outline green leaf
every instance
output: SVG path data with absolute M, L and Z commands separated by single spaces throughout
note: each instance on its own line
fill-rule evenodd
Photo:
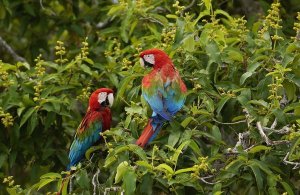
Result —
M 94 65 L 94 63 L 92 59 L 88 58 L 83 58 L 84 61 L 91 65 Z
M 232 98 L 228 96 L 224 96 L 218 103 L 217 106 L 217 110 L 216 110 L 219 115 L 221 111 L 224 106 L 229 99 L 230 99 Z
M 162 172 L 168 173 L 173 175 L 174 173 L 173 169 L 168 165 L 164 163 L 161 164 L 154 168 L 157 170 L 164 171 Z
M 56 180 L 54 179 L 42 179 L 39 183 L 37 191 L 38 190 L 39 190 L 46 185 Z
M 271 147 L 269 147 L 262 145 L 257 145 L 259 146 L 255 146 L 251 148 L 248 152 L 249 153 L 257 153 L 263 151 L 270 151 L 271 149 Z
M 91 154 L 98 150 L 100 150 L 102 146 L 100 145 L 96 145 L 98 146 L 93 146 L 88 149 L 85 153 L 85 158 L 88 160 L 92 159 L 91 158 Z
M 232 49 L 231 49 L 227 51 L 228 58 L 232 60 L 232 61 L 236 61 L 241 63 L 242 61 L 243 63 L 244 58 L 243 60 L 243 56 L 240 51 Z
M 179 156 L 182 152 L 183 148 L 189 144 L 191 142 L 188 140 L 184 142 L 176 149 L 174 154 L 171 159 L 173 161 L 171 162 L 176 162 L 176 164 Z
M 206 8 L 206 10 L 209 10 L 210 11 L 212 6 L 211 1 L 212 0 L 203 0 L 204 4 Z
M 154 194 L 152 193 L 153 189 L 153 179 L 149 173 L 145 174 L 142 178 L 142 181 L 140 187 L 140 194 L 150 195 Z
M 285 191 L 289 194 L 287 195 L 294 195 L 294 193 L 290 185 L 287 183 L 283 181 L 280 182 L 280 184 L 284 187 Z
M 62 186 L 63 184 L 62 191 L 62 195 L 67 195 L 68 194 L 67 189 L 68 191 L 68 186 L 70 179 L 68 178 L 66 178 L 62 180 Z
M 20 128 L 21 127 L 26 123 L 29 118 L 36 110 L 34 107 L 30 107 L 25 113 L 22 117 L 20 124 Z
M 106 158 L 105 163 L 103 167 L 106 168 L 110 167 L 117 159 L 115 156 L 110 156 Z
M 198 156 L 202 156 L 201 150 L 197 144 L 194 140 L 191 140 L 189 146 Z
M 213 124 L 212 130 L 212 134 L 215 138 L 216 140 L 221 141 L 222 141 L 222 136 L 220 131 L 218 127 L 214 125 Z
M 209 72 L 211 64 L 215 62 L 215 63 L 220 64 L 221 62 L 220 54 L 220 50 L 216 42 L 214 41 L 209 41 L 208 44 L 207 43 L 205 47 L 208 57 L 209 55 L 209 60 L 208 65 L 206 69 Z
M 174 173 L 175 175 L 178 174 L 188 172 L 194 172 L 196 169 L 194 167 L 190 167 L 188 168 L 180 169 L 174 172 L 176 173 Z
M 54 172 L 50 172 L 45 174 L 41 176 L 40 175 L 40 179 L 61 179 L 62 178 L 60 174 Z
M 247 78 L 250 78 L 248 77 L 252 76 L 253 73 L 251 72 L 246 72 L 241 76 L 240 81 L 240 85 L 243 85 Z
M 126 170 L 128 171 L 125 171 L 123 178 L 123 188 L 125 192 L 126 195 L 130 195 L 134 194 L 134 193 L 136 189 L 136 184 L 137 176 L 134 171 L 130 170 Z
M 298 146 L 299 148 L 300 142 L 300 136 L 298 136 L 296 140 L 295 138 L 292 143 L 291 149 L 290 150 L 290 154 L 293 154 L 295 151 Z
M 38 124 L 38 115 L 36 110 L 35 113 L 34 111 L 30 117 L 30 120 L 27 126 L 27 135 L 31 135 Z
M 152 165 L 145 161 L 136 161 L 135 163 L 140 166 L 145 167 L 150 170 L 154 169 L 153 168 Z
M 225 16 L 226 17 L 230 20 L 232 20 L 232 17 L 225 11 L 218 9 L 214 11 L 215 15 L 219 15 L 217 14 Z
M 181 126 L 185 128 L 186 126 L 187 128 L 187 126 L 192 120 L 196 120 L 192 117 L 190 116 L 186 118 L 181 122 Z
M 90 75 L 94 74 L 93 73 L 91 69 L 89 69 L 91 68 L 84 64 L 81 64 L 80 67 L 81 70 L 86 73 Z
M 273 173 L 269 168 L 265 162 L 257 160 L 258 159 L 252 159 L 248 161 L 249 164 L 253 164 L 256 165 L 267 174 L 269 175 L 273 175 Z
M 90 185 L 89 181 L 89 177 L 86 170 L 82 169 L 80 169 L 79 172 L 77 172 L 76 176 L 77 174 L 76 180 L 80 187 L 84 189 L 88 189 Z
M 168 138 L 168 145 L 172 147 L 174 147 L 178 141 L 182 132 L 177 128 L 172 128 L 172 132 L 171 130 L 169 137 Z
M 2 167 L 7 159 L 8 155 L 6 154 L 0 154 L 0 169 Z
M 133 81 L 135 78 L 145 76 L 142 74 L 135 74 L 130 76 L 129 76 L 122 80 L 121 84 L 119 84 L 118 92 L 117 94 L 116 101 L 119 102 L 124 96 L 124 92 L 125 94 L 126 90 L 128 90 L 129 83 Z
M 178 17 L 176 21 L 176 32 L 174 40 L 173 48 L 177 48 L 177 47 L 181 46 L 182 42 L 182 41 L 184 38 L 184 34 L 185 24 L 186 24 L 184 20 L 182 18 Z
M 117 168 L 117 172 L 115 176 L 115 184 L 120 182 L 122 179 L 124 174 L 128 169 L 129 165 L 127 161 L 124 161 L 120 163 Z
M 167 26 L 168 25 L 168 21 L 167 18 L 161 15 L 153 13 L 149 13 L 149 16 L 154 19 L 160 22 L 162 25 Z M 168 15 L 167 16 L 168 18 Z
M 259 190 L 262 190 L 263 188 L 263 183 L 264 185 L 263 181 L 263 178 L 261 174 L 260 170 L 258 166 L 254 164 L 249 164 L 249 166 L 252 170 L 256 179 L 256 183 Z
M 191 35 L 186 36 L 183 41 L 183 48 L 189 52 L 194 52 L 195 48 L 195 45 L 194 34 L 189 34 Z

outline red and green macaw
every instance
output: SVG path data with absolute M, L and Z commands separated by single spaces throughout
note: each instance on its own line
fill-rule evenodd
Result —
M 89 99 L 89 106 L 85 115 L 77 129 L 74 140 L 70 147 L 69 158 L 70 161 L 68 165 L 67 169 L 70 170 L 71 166 L 75 166 L 84 156 L 86 151 L 93 145 L 100 140 L 100 133 L 110 128 L 112 118 L 110 108 L 108 108 L 112 105 L 114 98 L 112 89 L 106 88 L 100 88 L 92 93 Z
M 153 113 L 141 135 L 135 143 L 143 147 L 153 140 L 157 135 L 165 122 L 172 120 L 172 117 L 183 107 L 186 97 L 187 89 L 179 74 L 180 73 L 176 70 L 172 61 L 169 57 L 164 51 L 157 49 L 151 49 L 143 51 L 140 55 L 140 62 L 143 67 L 152 67 L 152 71 L 143 78 L 142 83 L 142 94 L 143 96 L 149 104 L 153 111 Z

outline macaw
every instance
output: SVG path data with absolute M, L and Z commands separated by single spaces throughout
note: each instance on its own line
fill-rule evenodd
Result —
M 108 108 L 112 106 L 114 98 L 113 94 L 113 90 L 106 88 L 100 88 L 92 93 L 89 99 L 89 105 L 87 111 L 78 128 L 77 129 L 75 136 L 70 148 L 69 155 L 69 163 L 67 167 L 68 171 L 72 166 L 76 166 L 79 161 L 84 157 L 86 151 L 93 145 L 101 139 L 100 133 L 110 128 L 111 123 L 112 119 L 110 108 Z
M 183 107 L 187 93 L 187 89 L 179 74 L 180 73 L 176 70 L 172 61 L 169 57 L 164 51 L 157 49 L 150 49 L 143 51 L 140 55 L 140 64 L 144 67 L 152 67 L 152 70 L 149 74 L 145 75 L 142 81 L 142 94 L 145 99 L 149 104 L 153 111 L 152 115 L 148 121 L 147 125 L 144 129 L 141 135 L 136 142 L 137 145 L 143 147 L 153 140 L 157 135 L 161 129 L 164 123 L 172 120 L 173 116 Z

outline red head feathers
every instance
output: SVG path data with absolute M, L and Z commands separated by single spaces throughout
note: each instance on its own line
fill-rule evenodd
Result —
M 174 66 L 171 60 L 167 54 L 163 51 L 159 49 L 157 49 L 153 48 L 155 49 L 150 49 L 143 51 L 140 55 L 140 61 L 141 65 L 146 66 L 152 67 L 155 69 L 159 69 L 163 67 L 164 66 Z
M 112 90 L 108 88 L 102 88 L 95 90 L 91 95 L 89 101 L 89 109 L 94 110 L 96 110 L 100 108 L 100 107 L 111 106 L 113 103 L 114 98 L 113 95 L 113 90 Z

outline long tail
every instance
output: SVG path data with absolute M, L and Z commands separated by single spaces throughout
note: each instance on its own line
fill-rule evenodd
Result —
M 136 144 L 142 147 L 143 147 L 153 140 L 157 135 L 161 129 L 161 128 L 163 125 L 164 121 L 160 120 L 155 120 L 155 118 L 150 118 L 147 125 L 144 129 L 141 135 L 136 142 Z

